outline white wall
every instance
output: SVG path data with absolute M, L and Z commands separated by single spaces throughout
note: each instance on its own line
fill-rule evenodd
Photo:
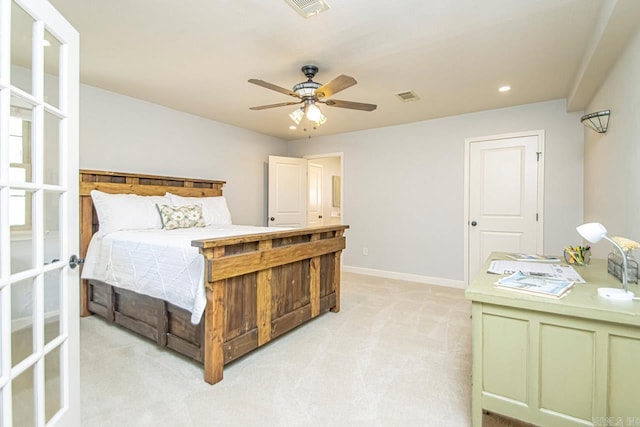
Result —
M 585 197 L 584 218 L 585 222 L 602 222 L 612 236 L 621 236 L 640 241 L 640 180 L 637 173 L 640 168 L 640 29 L 632 38 L 596 94 L 587 107 L 586 112 L 591 112 L 610 109 L 611 113 L 608 132 L 604 134 L 598 134 L 585 127 L 585 170 L 584 179 Z M 604 257 L 612 250 L 612 246 L 604 241 L 593 246 L 593 256 Z M 638 258 L 638 249 L 634 254 Z
M 546 131 L 545 152 L 545 218 L 544 253 L 561 254 L 565 246 L 580 242 L 574 228 L 581 223 L 583 200 L 582 176 L 583 172 L 583 128 L 579 121 L 580 113 L 566 114 L 565 101 L 559 100 L 413 123 L 404 125 L 289 142 L 289 155 L 297 156 L 344 151 L 343 165 L 344 223 L 351 227 L 347 232 L 347 249 L 344 254 L 344 266 L 400 273 L 417 280 L 423 277 L 432 282 L 459 285 L 463 282 L 464 215 L 463 208 L 464 143 L 465 138 L 541 129 Z M 363 256 L 363 247 L 368 247 L 369 256 Z
M 80 168 L 91 169 L 225 180 L 224 194 L 226 195 L 234 223 L 252 225 L 266 225 L 266 167 L 269 155 L 285 155 L 287 147 L 282 140 L 174 110 L 86 85 L 81 85 L 80 96 Z

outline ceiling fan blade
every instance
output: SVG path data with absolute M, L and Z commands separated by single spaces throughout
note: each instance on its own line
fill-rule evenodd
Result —
M 376 109 L 378 105 L 363 103 L 349 101 L 345 101 L 332 99 L 333 100 L 328 100 L 324 102 L 326 105 L 334 107 L 352 109 L 366 111 L 372 111 Z
M 298 102 L 288 102 L 273 104 L 258 106 L 254 107 L 250 107 L 250 110 L 260 110 L 278 107 L 285 106 L 300 104 L 302 101 Z
M 299 95 L 292 91 L 288 89 L 257 79 L 249 79 L 248 82 L 255 84 L 259 86 L 279 92 L 288 95 L 299 98 Z
M 327 83 L 316 89 L 315 93 L 317 97 L 322 98 L 327 98 L 358 83 L 354 78 L 346 75 L 340 75 L 331 81 Z

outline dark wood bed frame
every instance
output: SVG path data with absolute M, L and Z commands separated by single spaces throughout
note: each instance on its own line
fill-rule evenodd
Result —
M 81 316 L 96 314 L 107 320 L 156 341 L 159 345 L 171 349 L 203 364 L 205 381 L 213 385 L 223 379 L 223 365 L 232 361 L 324 312 L 340 310 L 340 255 L 345 246 L 344 232 L 349 226 L 335 225 L 193 241 L 191 245 L 198 247 L 205 260 L 206 310 L 199 325 L 190 324 L 191 313 L 162 300 L 115 287 L 100 282 L 83 280 L 81 286 Z M 98 221 L 89 192 L 94 189 L 110 193 L 150 195 L 163 195 L 167 192 L 184 196 L 208 197 L 222 195 L 223 181 L 181 178 L 88 170 L 80 170 L 80 222 L 81 254 L 85 255 L 91 238 L 98 228 Z

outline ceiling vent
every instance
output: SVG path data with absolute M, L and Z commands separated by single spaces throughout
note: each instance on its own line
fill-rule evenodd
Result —
M 305 18 L 308 18 L 316 15 L 328 9 L 329 9 L 329 5 L 323 0 L 285 0 L 288 4 L 292 6 L 299 14 Z
M 404 102 L 409 102 L 416 101 L 420 99 L 415 92 L 411 91 L 406 91 L 404 92 L 396 93 L 395 95 Z

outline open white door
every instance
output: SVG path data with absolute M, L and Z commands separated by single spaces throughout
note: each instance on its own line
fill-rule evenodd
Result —
M 0 332 L 0 426 L 79 426 L 79 273 L 68 266 L 69 257 L 78 252 L 78 157 L 79 36 L 72 26 L 45 0 L 0 0 Z
M 542 253 L 542 190 L 543 186 L 542 171 L 543 131 L 473 139 L 466 140 L 467 180 L 465 184 L 468 208 L 466 229 L 468 261 L 466 281 L 474 276 L 490 254 L 495 251 L 535 253 Z
M 269 184 L 268 206 L 269 226 L 294 227 L 305 227 L 307 222 L 307 159 L 273 156 L 269 156 Z
M 324 173 L 323 166 L 321 165 L 309 162 L 308 165 L 308 201 L 307 218 L 308 216 L 307 226 L 320 226 L 324 224 L 323 203 L 324 194 L 323 187 Z

